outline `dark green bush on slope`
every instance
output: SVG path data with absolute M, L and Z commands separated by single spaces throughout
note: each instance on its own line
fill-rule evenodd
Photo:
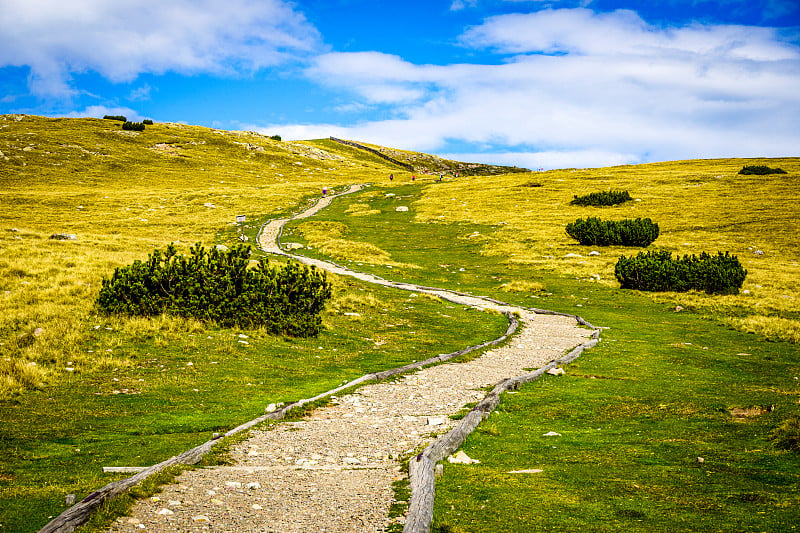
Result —
M 573 200 L 569 203 L 572 205 L 591 206 L 612 206 L 621 204 L 628 201 L 632 201 L 632 198 L 628 192 L 629 191 L 618 191 L 608 190 L 610 191 L 595 192 L 585 195 L 579 196 L 575 195 Z
M 772 168 L 765 165 L 749 165 L 743 167 L 737 174 L 744 175 L 758 175 L 781 174 L 787 174 L 787 172 L 780 168 Z
M 199 243 L 191 248 L 189 256 L 179 255 L 171 243 L 164 252 L 156 249 L 145 262 L 136 260 L 132 265 L 116 269 L 110 281 L 105 278 L 96 302 L 100 311 L 109 314 L 115 313 L 137 316 L 153 316 L 163 313 L 178 315 L 216 323 L 223 327 L 263 328 L 272 333 L 304 337 L 318 334 L 321 329 L 321 312 L 331 296 L 331 287 L 324 272 L 291 262 L 284 268 L 271 268 L 266 260 L 249 269 L 250 246 L 240 246 L 224 252 L 212 248 L 208 253 Z
M 747 273 L 736 256 L 719 252 L 716 256 L 705 253 L 672 259 L 670 251 L 654 251 L 650 252 L 641 252 L 635 257 L 620 257 L 615 268 L 615 274 L 622 288 L 650 291 L 669 291 L 684 292 L 690 290 L 703 291 L 710 294 L 736 294 L 742 285 Z
M 131 122 L 127 121 L 123 123 L 122 128 L 123 130 L 136 131 L 145 131 L 145 124 L 140 122 Z
M 584 245 L 614 245 L 646 247 L 654 241 L 659 236 L 659 227 L 648 218 L 627 219 L 619 221 L 604 221 L 595 217 L 589 217 L 585 219 L 578 219 L 566 226 L 566 233 Z

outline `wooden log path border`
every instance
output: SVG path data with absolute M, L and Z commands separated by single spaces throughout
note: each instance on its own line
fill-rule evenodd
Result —
M 435 291 L 445 301 L 448 293 L 457 296 L 474 298 L 498 305 L 530 310 L 536 313 L 569 317 L 594 330 L 592 340 L 577 347 L 568 354 L 551 362 L 532 373 L 502 381 L 453 428 L 409 462 L 409 473 L 412 492 L 404 533 L 429 533 L 432 521 L 435 490 L 435 464 L 457 449 L 467 437 L 497 406 L 502 392 L 518 389 L 520 385 L 537 379 L 551 368 L 571 362 L 584 350 L 599 343 L 599 329 L 576 315 L 540 309 L 511 306 L 498 300 L 461 292 L 407 283 L 395 282 L 372 275 L 380 284 L 404 290 L 423 292 Z M 501 344 L 517 331 L 519 322 L 513 312 L 505 312 L 509 325 L 505 333 L 499 338 L 447 354 L 441 354 L 426 360 L 379 372 L 369 373 L 319 395 L 294 402 L 242 424 L 196 447 L 143 470 L 127 478 L 109 483 L 67 509 L 44 526 L 38 533 L 70 533 L 83 524 L 107 502 L 137 486 L 150 477 L 171 466 L 196 464 L 226 437 L 233 436 L 266 421 L 283 419 L 290 411 L 326 398 L 353 387 L 372 381 L 380 381 L 396 375 L 446 361 L 474 351 Z M 329 199 L 357 191 L 360 187 L 352 186 L 342 193 L 327 195 Z M 283 255 L 302 262 L 305 257 L 282 250 Z M 361 273 L 333 263 L 327 262 L 354 275 Z M 263 224 L 256 239 L 257 243 L 262 232 L 267 223 Z M 301 216 L 305 211 L 286 220 L 287 222 Z M 283 229 L 282 225 L 278 239 L 278 247 Z M 322 198 L 309 209 L 314 209 Z

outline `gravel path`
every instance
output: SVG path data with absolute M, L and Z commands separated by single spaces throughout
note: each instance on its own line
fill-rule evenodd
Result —
M 393 522 L 387 517 L 393 500 L 392 482 L 407 476 L 398 459 L 429 443 L 454 425 L 447 416 L 455 413 L 464 405 L 484 398 L 482 388 L 542 366 L 590 338 L 592 332 L 581 327 L 570 317 L 536 314 L 528 310 L 505 307 L 477 297 L 430 289 L 422 291 L 462 304 L 505 311 L 519 311 L 521 330 L 510 342 L 470 362 L 441 364 L 389 381 L 362 386 L 354 393 L 334 398 L 328 406 L 317 409 L 301 421 L 280 423 L 265 429 L 253 430 L 250 438 L 233 448 L 234 465 L 187 471 L 156 497 L 140 501 L 127 517 L 117 519 L 110 532 L 189 532 L 212 531 L 249 532 L 379 532 Z M 372 282 L 410 290 L 414 286 L 392 282 L 320 261 L 291 256 L 330 271 Z M 286 219 L 272 221 L 262 229 L 259 244 L 265 251 L 287 255 L 275 242 Z M 310 216 L 330 203 L 329 196 L 301 215 Z M 520 468 L 530 468 L 537 465 L 520 464 Z

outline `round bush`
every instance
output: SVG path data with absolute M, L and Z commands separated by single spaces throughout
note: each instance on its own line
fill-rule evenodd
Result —
M 566 233 L 583 245 L 598 245 L 603 246 L 612 245 L 647 247 L 659 236 L 659 227 L 648 218 L 626 219 L 619 221 L 604 221 L 595 217 L 589 217 L 585 219 L 578 219 L 566 226 Z
M 151 254 L 146 262 L 136 261 L 131 265 L 116 269 L 111 279 L 104 279 L 96 302 L 101 313 L 139 316 L 153 316 L 163 313 L 178 315 L 216 323 L 223 327 L 263 328 L 272 333 L 304 337 L 318 334 L 321 329 L 321 312 L 331 296 L 331 286 L 324 271 L 291 262 L 283 268 L 270 267 L 266 259 L 253 268 L 248 268 L 251 250 L 249 246 L 238 246 L 226 252 L 213 249 L 208 253 L 199 243 L 191 248 L 189 256 L 180 255 L 171 243 L 164 253 L 157 249 Z
M 703 253 L 699 256 L 691 255 L 673 259 L 670 251 L 642 251 L 635 257 L 620 257 L 615 268 L 615 275 L 622 288 L 650 291 L 667 291 L 684 292 L 690 290 L 704 291 L 710 294 L 736 294 L 742 285 L 747 273 L 736 256 L 731 255 L 727 252 L 714 255 Z
M 608 190 L 610 191 L 595 192 L 585 195 L 579 196 L 575 195 L 573 199 L 570 203 L 571 205 L 592 206 L 612 206 L 621 204 L 628 201 L 632 201 L 632 198 L 628 192 L 629 191 L 621 191 Z

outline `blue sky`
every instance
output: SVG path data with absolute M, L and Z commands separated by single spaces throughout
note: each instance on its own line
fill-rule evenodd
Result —
M 800 3 L 794 0 L 657 0 L 637 2 L 594 0 L 415 0 L 400 2 L 353 0 L 0 0 L 0 113 L 24 113 L 54 116 L 102 116 L 106 114 L 280 134 L 287 140 L 338 136 L 465 160 L 548 168 L 582 167 L 694 158 L 800 155 Z

